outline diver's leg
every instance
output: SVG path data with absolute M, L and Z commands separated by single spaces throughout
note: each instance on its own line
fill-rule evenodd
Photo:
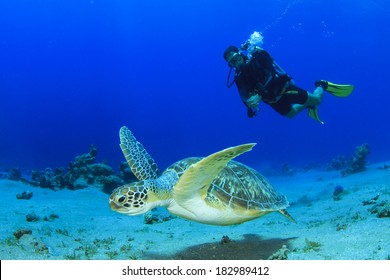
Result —
M 312 95 L 311 93 L 308 93 L 308 97 L 307 100 L 304 105 L 306 107 L 314 107 L 320 105 L 322 101 L 324 94 L 324 90 L 322 87 L 318 87 L 313 91 Z
M 283 113 L 281 114 L 291 119 L 293 117 L 305 109 L 309 107 L 315 107 L 321 104 L 324 94 L 324 90 L 321 86 L 316 87 L 312 94 L 311 93 L 294 85 L 290 84 L 285 94 L 278 103 L 282 101 L 289 104 L 287 109 L 288 113 Z
M 317 87 L 312 93 L 305 91 L 301 90 L 302 93 L 303 91 L 306 97 L 307 95 L 306 102 L 305 100 L 303 104 L 292 104 L 291 105 L 290 111 L 285 116 L 289 118 L 293 117 L 305 109 L 309 107 L 315 107 L 321 104 L 323 98 L 324 92 L 324 91 L 322 87 Z M 302 102 L 296 101 L 300 103 Z
M 286 117 L 291 118 L 292 118 L 298 114 L 298 113 L 307 108 L 305 105 L 299 104 L 293 104 L 290 110 L 287 115 L 285 115 Z

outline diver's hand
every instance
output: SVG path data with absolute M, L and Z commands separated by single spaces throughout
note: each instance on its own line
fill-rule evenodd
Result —
M 260 102 L 261 102 L 261 98 L 260 95 L 256 94 L 250 97 L 250 98 L 246 100 L 246 103 L 249 108 L 253 109 L 257 108 Z
M 250 118 L 252 118 L 256 116 L 259 111 L 259 108 L 247 108 L 247 116 Z
M 247 108 L 247 114 L 248 118 L 254 118 L 252 117 L 256 116 L 256 112 L 254 110 L 253 112 L 251 108 Z

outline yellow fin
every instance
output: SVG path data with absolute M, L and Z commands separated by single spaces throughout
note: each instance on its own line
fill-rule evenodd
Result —
M 228 162 L 241 154 L 251 150 L 255 143 L 250 143 L 228 148 L 212 154 L 193 164 L 185 171 L 179 179 L 173 190 L 174 198 L 177 203 L 183 206 L 187 202 L 192 199 L 197 200 L 204 196 L 208 189 L 208 187 L 223 168 L 225 168 Z
M 354 89 L 354 86 L 350 84 L 336 84 L 328 81 L 327 84 L 328 84 L 326 90 L 327 91 L 333 95 L 339 97 L 346 97 L 350 95 Z
M 324 124 L 324 123 L 319 117 L 318 113 L 318 109 L 316 107 L 312 107 L 310 108 L 309 106 L 308 111 L 308 115 L 315 120 L 316 120 L 322 124 Z

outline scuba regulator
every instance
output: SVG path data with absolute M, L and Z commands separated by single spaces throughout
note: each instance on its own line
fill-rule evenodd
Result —
M 256 31 L 254 31 L 246 41 L 242 44 L 238 50 L 239 54 L 244 56 L 245 62 L 250 61 L 255 50 L 261 48 L 261 47 L 263 43 L 263 38 L 264 38 L 260 32 Z M 230 80 L 232 69 L 235 67 L 230 66 L 230 69 L 228 75 L 226 84 L 229 89 L 235 82 L 235 78 L 231 83 Z

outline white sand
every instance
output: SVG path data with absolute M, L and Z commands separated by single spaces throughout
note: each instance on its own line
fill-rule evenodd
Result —
M 363 206 L 362 202 L 379 195 L 377 202 L 386 200 L 390 202 L 390 170 L 377 169 L 389 163 L 382 163 L 370 166 L 367 171 L 342 178 L 337 172 L 312 171 L 305 173 L 299 173 L 291 177 L 273 177 L 269 179 L 278 190 L 286 195 L 292 204 L 287 210 L 299 223 L 294 224 L 278 213 L 273 213 L 262 218 L 236 226 L 222 227 L 205 225 L 179 218 L 175 218 L 159 223 L 145 224 L 142 216 L 130 217 L 111 211 L 108 206 L 108 195 L 96 189 L 54 191 L 30 186 L 19 182 L 0 180 L 0 259 L 130 259 L 266 259 L 285 244 L 289 249 L 288 259 L 346 259 L 350 260 L 385 259 L 390 258 L 390 218 L 379 218 L 367 210 L 374 205 Z M 346 193 L 340 201 L 333 201 L 332 194 L 336 185 L 344 186 Z M 25 234 L 18 241 L 13 234 L 17 229 L 31 229 L 33 234 Z M 33 197 L 29 200 L 16 199 L 16 195 L 24 191 L 33 191 Z M 41 218 L 36 222 L 26 222 L 26 214 L 34 213 Z M 233 241 L 223 245 L 219 242 L 225 234 Z M 307 241 L 320 243 L 318 247 L 307 248 Z M 49 221 L 42 219 L 56 213 L 59 218 Z M 168 215 L 164 210 L 158 210 L 164 216 Z

